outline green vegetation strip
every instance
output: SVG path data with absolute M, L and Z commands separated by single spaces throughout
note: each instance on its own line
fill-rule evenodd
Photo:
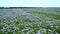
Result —
M 45 16 L 46 17 L 48 17 L 54 19 L 60 20 L 60 15 L 52 14 L 45 13 L 43 12 L 32 11 L 27 13 L 36 14 L 41 14 Z

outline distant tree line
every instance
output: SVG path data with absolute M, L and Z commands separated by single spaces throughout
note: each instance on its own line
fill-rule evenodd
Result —
M 11 9 L 16 8 L 34 8 L 32 7 L 0 7 L 0 9 L 8 9 L 13 8 Z
M 8 8 L 10 7 L 0 7 L 0 9 Z

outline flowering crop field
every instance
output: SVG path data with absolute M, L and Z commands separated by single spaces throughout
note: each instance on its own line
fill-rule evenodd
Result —
M 55 7 L 48 8 L 50 7 L 46 8 L 42 8 L 36 7 L 32 8 L 28 7 L 29 8 L 24 7 L 22 8 L 12 8 L 4 9 L 0 9 L 0 34 L 60 34 L 60 8 L 55 8 L 57 7 L 53 8 Z

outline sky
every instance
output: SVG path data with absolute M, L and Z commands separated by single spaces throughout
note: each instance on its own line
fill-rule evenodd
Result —
M 0 0 L 0 7 L 60 7 L 60 0 Z

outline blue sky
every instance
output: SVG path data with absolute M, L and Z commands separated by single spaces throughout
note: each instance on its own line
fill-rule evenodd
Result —
M 0 0 L 0 7 L 60 7 L 60 0 Z

